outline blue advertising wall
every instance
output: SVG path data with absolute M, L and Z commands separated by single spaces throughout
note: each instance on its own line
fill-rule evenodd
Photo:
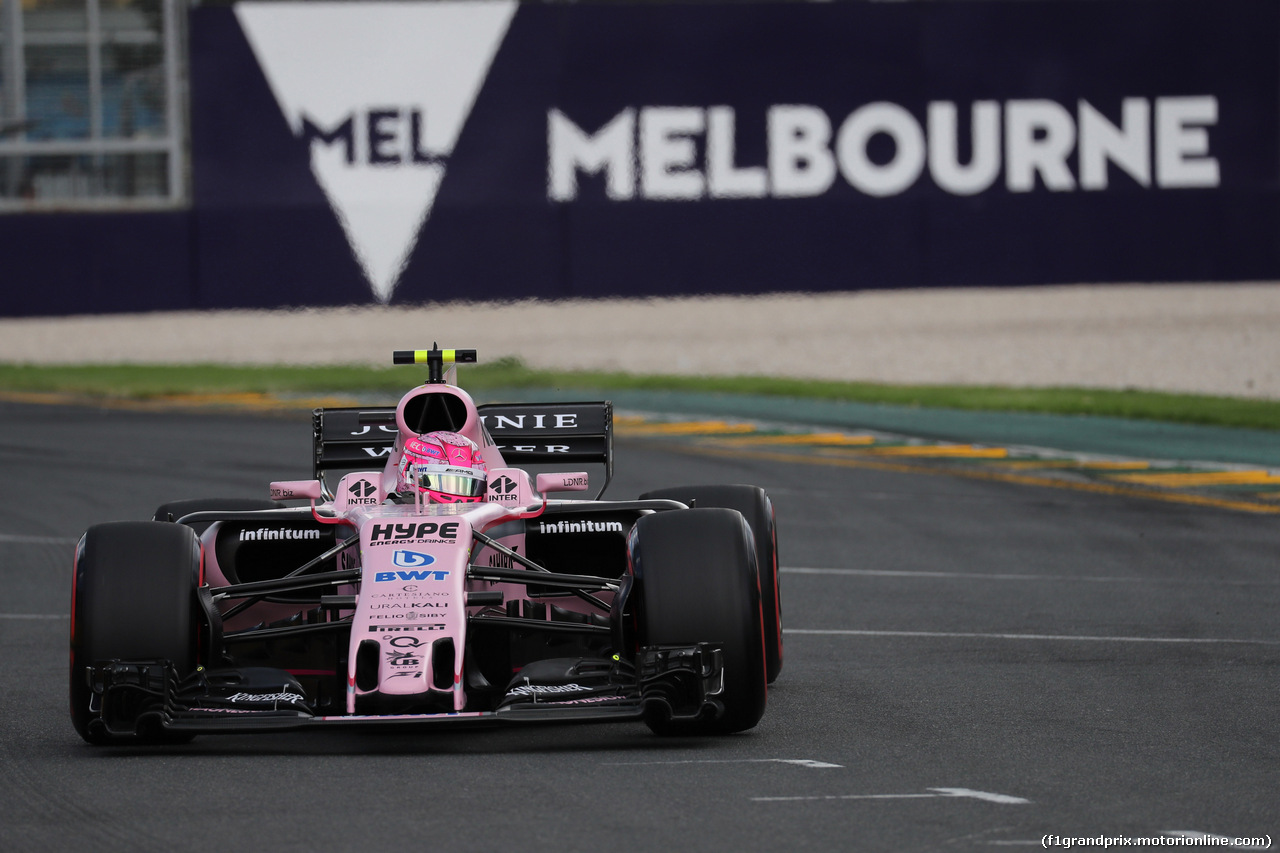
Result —
M 5 315 L 28 315 L 157 309 L 331 305 L 536 296 L 546 298 L 1050 283 L 1280 279 L 1280 7 L 1268 0 L 1055 0 L 958 2 L 705 5 L 396 4 L 437 9 L 418 31 L 398 20 L 355 37 L 326 3 L 198 7 L 189 14 L 193 205 L 171 213 L 11 215 L 0 217 Z M 447 65 L 399 64 L 396 55 L 431 54 L 436 43 L 493 51 L 470 98 Z M 310 44 L 314 72 L 287 64 Z M 467 20 L 489 15 L 473 33 Z

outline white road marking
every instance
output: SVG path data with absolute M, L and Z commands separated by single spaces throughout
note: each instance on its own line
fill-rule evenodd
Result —
M 20 614 L 0 613 L 0 619 L 19 620 L 56 620 L 69 619 L 69 614 Z
M 1124 576 L 1076 576 L 1006 573 L 984 573 L 929 571 L 802 567 L 781 567 L 779 573 L 868 577 L 891 577 L 931 579 L 1033 581 L 1068 582 L 1126 583 L 1211 584 L 1217 586 L 1280 586 L 1280 581 L 1237 581 L 1212 578 L 1148 578 Z
M 33 544 L 75 545 L 79 538 L 53 537 L 29 536 L 9 534 L 0 534 L 0 543 Z
M 1027 799 L 1003 794 L 985 792 L 964 788 L 930 788 L 927 790 L 939 793 L 944 796 L 978 799 L 1003 804 L 1027 804 L 1031 802 Z
M 779 763 L 818 769 L 835 768 L 843 768 L 843 765 L 808 759 L 795 759 L 763 758 L 761 759 L 718 759 L 655 761 L 631 762 L 604 762 L 601 766 L 628 766 L 661 765 L 716 764 L 751 763 Z
M 842 636 L 934 638 L 984 639 L 1134 643 L 1197 644 L 1223 644 L 1280 646 L 1280 640 L 1221 638 L 1186 638 L 1028 634 L 944 632 L 857 630 L 845 629 L 806 629 L 784 628 L 784 635 L 817 635 Z
M 963 788 L 928 788 L 929 793 L 895 794 L 864 794 L 774 797 L 751 797 L 752 802 L 784 802 L 838 800 L 883 800 L 945 798 L 967 798 L 1002 804 L 1028 804 L 1032 801 L 1018 797 Z

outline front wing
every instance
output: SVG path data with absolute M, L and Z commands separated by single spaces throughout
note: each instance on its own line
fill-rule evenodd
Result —
M 312 712 L 300 687 L 286 671 L 254 667 L 248 680 L 257 686 L 257 692 L 244 693 L 244 678 L 227 687 L 202 671 L 181 682 L 170 661 L 103 661 L 85 669 L 91 689 L 91 712 L 104 731 L 112 735 L 191 734 L 251 732 L 374 724 L 419 725 L 640 720 L 654 715 L 674 721 L 713 720 L 722 714 L 723 662 L 720 648 L 707 643 L 684 647 L 642 647 L 633 667 L 619 663 L 606 680 L 615 687 L 614 692 L 596 690 L 580 698 L 542 697 L 536 690 L 525 698 L 494 710 L 439 713 L 367 715 L 320 715 Z

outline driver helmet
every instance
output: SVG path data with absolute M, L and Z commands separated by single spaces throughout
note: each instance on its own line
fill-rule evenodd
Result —
M 398 470 L 397 493 L 403 497 L 419 494 L 428 502 L 439 503 L 481 502 L 486 494 L 488 469 L 476 444 L 464 436 L 451 432 L 437 431 L 410 438 L 406 442 Z

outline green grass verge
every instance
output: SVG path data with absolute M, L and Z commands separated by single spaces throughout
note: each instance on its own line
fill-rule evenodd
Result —
M 1280 429 L 1280 401 L 1147 392 L 1064 388 L 1031 389 L 970 386 L 915 386 L 756 377 L 725 377 L 715 378 L 533 370 L 513 359 L 462 368 L 461 385 L 472 390 L 540 388 L 596 390 L 604 392 L 633 390 L 764 395 L 838 401 L 976 410 L 1107 416 L 1274 430 Z M 130 365 L 33 366 L 0 364 L 0 391 L 67 393 L 86 396 L 142 399 L 173 395 L 251 392 L 279 394 L 313 394 L 340 393 L 397 395 L 423 379 L 423 367 L 290 366 Z

